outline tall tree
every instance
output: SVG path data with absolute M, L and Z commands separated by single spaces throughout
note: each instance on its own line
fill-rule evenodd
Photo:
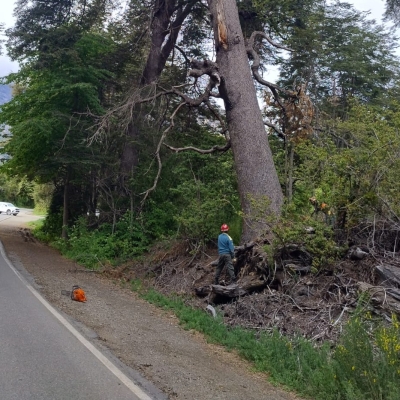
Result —
M 263 120 L 258 103 L 256 91 L 248 61 L 247 50 L 240 23 L 237 5 L 235 0 L 209 0 L 216 50 L 216 60 L 220 76 L 219 93 L 224 101 L 227 121 L 238 180 L 238 187 L 245 219 L 242 240 L 247 241 L 262 233 L 268 231 L 267 219 L 252 222 L 252 201 L 259 201 L 265 198 L 269 199 L 269 210 L 264 210 L 279 216 L 283 200 L 283 195 L 272 157 Z
M 391 33 L 367 18 L 366 14 L 355 10 L 350 4 L 338 2 L 330 5 L 319 4 L 315 7 L 310 8 L 307 13 L 302 13 L 301 19 L 302 23 L 293 27 L 293 34 L 288 43 L 293 50 L 290 56 L 282 65 L 282 72 L 283 84 L 287 85 L 296 80 L 306 84 L 308 92 L 318 107 L 330 107 L 334 102 L 341 112 L 345 110 L 350 99 L 356 98 L 363 102 L 377 101 L 393 80 L 395 76 L 398 63 L 394 55 L 395 39 Z
M 174 50 L 181 30 L 186 19 L 192 13 L 197 13 L 204 14 L 199 0 L 192 0 L 185 2 L 178 0 L 172 0 L 168 1 L 160 0 L 156 0 L 151 6 L 151 20 L 149 24 L 149 45 L 145 64 L 137 82 L 133 82 L 133 86 L 140 89 L 144 86 L 157 83 L 169 57 Z M 122 184 L 132 176 L 139 163 L 139 148 L 138 143 L 141 139 L 141 122 L 143 115 L 142 111 L 137 110 L 133 114 L 130 122 L 127 127 L 126 141 L 123 146 L 123 150 L 121 160 L 121 176 Z M 132 14 L 129 14 L 131 18 L 138 13 L 136 1 L 132 1 L 130 4 Z
M 400 1 L 398 0 L 386 0 L 386 4 L 385 17 L 392 20 L 397 24 L 400 22 Z
M 20 0 L 21 9 L 19 18 L 15 27 L 9 31 L 10 39 L 8 43 L 9 51 L 13 58 L 23 61 L 21 70 L 7 78 L 9 83 L 13 82 L 22 88 L 10 103 L 2 107 L 1 120 L 11 125 L 13 136 L 6 148 L 13 158 L 3 167 L 15 174 L 23 175 L 45 182 L 53 181 L 59 192 L 63 193 L 63 199 L 59 207 L 63 209 L 63 234 L 65 238 L 67 224 L 86 208 L 84 196 L 86 191 L 90 191 L 87 177 L 92 175 L 93 167 L 99 165 L 97 154 L 98 148 L 88 148 L 85 143 L 88 135 L 88 130 L 94 122 L 87 111 L 97 114 L 102 113 L 102 101 L 106 84 L 111 78 L 111 73 L 106 69 L 107 57 L 114 47 L 109 37 L 98 33 L 93 28 L 98 21 L 98 2 L 85 2 L 85 8 L 67 1 L 55 2 L 53 10 L 48 3 L 39 1 L 33 6 Z M 28 26 L 21 25 L 21 21 L 28 21 Z M 92 32 L 88 33 L 88 27 L 92 27 Z M 72 209 L 75 213 L 70 219 Z M 42 27 L 41 22 L 46 22 Z

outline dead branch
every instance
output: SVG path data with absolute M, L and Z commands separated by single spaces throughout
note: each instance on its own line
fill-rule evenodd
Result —
M 268 81 L 264 80 L 259 71 L 260 63 L 261 63 L 260 56 L 254 48 L 254 42 L 256 37 L 260 36 L 264 38 L 275 47 L 291 51 L 291 50 L 272 41 L 270 37 L 263 32 L 255 31 L 247 42 L 246 49 L 248 55 L 253 61 L 251 67 L 252 72 L 255 79 L 261 84 L 270 88 L 277 100 L 279 103 L 279 97 L 276 97 L 277 93 L 276 91 L 280 91 L 292 96 L 292 92 Z
M 291 52 L 293 50 L 280 44 L 272 40 L 265 32 L 261 31 L 254 31 L 251 35 L 248 41 L 248 43 L 252 48 L 254 45 L 255 37 L 260 36 L 265 39 L 273 46 L 280 49 L 286 50 Z
M 189 76 L 196 78 L 196 79 L 204 75 L 208 75 L 214 84 L 214 86 L 218 86 L 220 83 L 221 78 L 220 78 L 218 65 L 210 60 L 206 59 L 201 61 L 199 60 L 192 59 L 190 63 L 192 69 L 189 72 Z
M 228 141 L 229 140 L 229 136 L 228 138 L 227 135 L 228 129 L 222 117 L 218 111 L 213 107 L 209 100 L 208 100 L 204 102 L 212 113 L 219 121 L 221 125 L 222 129 L 222 133 L 225 137 Z M 211 93 L 210 94 L 211 96 Z
M 282 131 L 278 126 L 268 122 L 269 121 L 264 121 L 264 124 L 269 127 L 273 129 L 277 134 L 280 138 L 284 139 L 285 137 L 284 133 Z
M 231 145 L 229 141 L 225 146 L 214 146 L 210 149 L 199 149 L 192 146 L 190 146 L 182 148 L 176 148 L 164 143 L 164 146 L 168 148 L 176 153 L 186 151 L 194 151 L 201 154 L 209 154 L 217 152 L 225 152 L 230 149 Z
M 156 187 L 161 173 L 162 167 L 162 163 L 160 155 L 160 150 L 163 143 L 169 131 L 173 129 L 174 125 L 174 119 L 177 113 L 180 109 L 180 108 L 186 104 L 185 102 L 181 102 L 176 109 L 175 109 L 170 118 L 170 124 L 163 132 L 159 141 L 155 155 L 158 165 L 158 170 L 155 178 L 153 184 L 153 186 L 142 193 L 139 195 L 144 195 L 143 200 L 142 198 L 141 204 L 143 205 L 148 196 Z

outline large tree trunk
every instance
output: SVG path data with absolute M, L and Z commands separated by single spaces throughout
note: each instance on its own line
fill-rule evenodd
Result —
M 267 136 L 259 106 L 249 64 L 239 18 L 236 0 L 208 0 L 211 14 L 216 46 L 216 59 L 221 77 L 220 92 L 225 104 L 227 120 L 238 180 L 239 192 L 244 216 L 244 228 L 242 234 L 242 241 L 246 242 L 268 231 L 266 219 L 256 215 L 254 204 L 251 199 L 262 201 L 265 197 L 269 199 L 269 205 L 265 212 L 265 218 L 269 212 L 279 216 L 283 200 L 283 196 L 269 145 Z
M 173 50 L 183 23 L 198 0 L 191 0 L 183 3 L 178 7 L 178 0 L 156 0 L 153 6 L 153 17 L 151 27 L 151 41 L 150 50 L 147 59 L 139 84 L 140 87 L 157 82 L 166 64 L 166 62 Z M 121 163 L 121 176 L 124 181 L 134 173 L 134 169 L 138 166 L 139 154 L 137 144 L 140 138 L 140 130 L 139 123 L 142 116 L 139 112 L 133 116 L 133 119 L 129 125 L 127 135 L 127 141 L 124 146 Z

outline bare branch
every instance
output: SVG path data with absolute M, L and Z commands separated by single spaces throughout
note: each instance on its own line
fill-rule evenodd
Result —
M 190 146 L 182 148 L 176 148 L 164 143 L 164 146 L 168 148 L 176 153 L 186 151 L 194 151 L 201 154 L 209 154 L 219 152 L 225 152 L 230 149 L 232 143 L 228 142 L 225 146 L 214 146 L 210 149 L 200 149 Z
M 203 75 L 209 75 L 211 80 L 214 84 L 214 87 L 220 85 L 220 80 L 219 69 L 217 64 L 207 59 L 202 61 L 198 60 L 192 59 L 190 63 L 192 68 L 188 75 L 193 77 L 198 78 Z
M 278 126 L 266 121 L 264 121 L 264 124 L 269 127 L 273 129 L 278 135 L 280 138 L 285 139 L 285 135 L 284 134 Z
M 191 60 L 189 59 L 183 49 L 177 45 L 173 46 L 179 51 L 185 60 L 186 64 L 189 65 L 190 65 Z
M 170 118 L 170 125 L 164 130 L 162 134 L 156 150 L 155 156 L 157 160 L 158 166 L 158 170 L 155 178 L 153 184 L 153 186 L 142 193 L 139 194 L 144 196 L 142 200 L 141 203 L 143 205 L 145 201 L 151 192 L 155 190 L 161 173 L 162 167 L 162 163 L 160 155 L 160 150 L 166 137 L 168 133 L 168 132 L 172 130 L 174 126 L 174 119 L 177 113 L 180 109 L 182 107 L 187 104 L 185 102 L 181 102 L 176 109 L 175 109 Z
M 213 114 L 219 121 L 221 125 L 222 129 L 222 133 L 225 137 L 227 136 L 226 134 L 228 130 L 227 126 L 226 126 L 225 122 L 219 112 L 214 108 L 210 102 L 210 101 L 206 100 L 205 103 L 209 109 Z
M 265 39 L 273 46 L 277 48 L 289 51 L 292 51 L 292 49 L 286 47 L 278 43 L 273 41 L 265 32 L 261 31 L 254 31 L 251 35 L 248 41 L 248 46 L 254 47 L 254 42 L 256 37 L 259 36 L 260 36 Z
M 260 63 L 260 59 L 259 55 L 254 48 L 254 42 L 256 37 L 260 36 L 264 38 L 275 47 L 283 49 L 290 51 L 291 50 L 287 48 L 274 42 L 268 35 L 263 32 L 259 31 L 254 31 L 247 42 L 246 49 L 248 55 L 253 61 L 251 67 L 254 78 L 261 84 L 270 88 L 273 93 L 276 99 L 277 95 L 276 91 L 281 91 L 287 94 L 292 94 L 291 92 L 277 85 L 267 81 L 263 79 L 259 71 Z

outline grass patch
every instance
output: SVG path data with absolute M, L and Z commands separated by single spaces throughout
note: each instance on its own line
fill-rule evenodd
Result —
M 145 289 L 140 281 L 136 280 L 131 282 L 131 288 L 147 301 L 157 306 L 174 312 L 184 329 L 193 329 L 204 334 L 208 341 L 225 346 L 229 350 L 235 350 L 241 356 L 252 363 L 256 370 L 268 373 L 271 381 L 284 386 L 302 395 L 316 399 L 333 400 L 358 400 L 365 399 L 394 400 L 400 398 L 400 327 L 395 318 L 390 328 L 385 328 L 370 319 L 367 314 L 365 318 L 357 316 L 350 321 L 343 334 L 340 343 L 332 349 L 329 343 L 317 347 L 302 337 L 290 339 L 280 335 L 278 331 L 260 333 L 237 327 L 233 328 L 225 325 L 220 314 L 215 319 L 203 310 L 192 308 L 186 304 L 183 298 L 176 296 L 168 297 L 152 289 Z
M 43 226 L 44 220 L 42 219 L 34 221 L 32 221 L 27 223 L 28 228 L 29 227 L 33 230 L 39 230 Z

